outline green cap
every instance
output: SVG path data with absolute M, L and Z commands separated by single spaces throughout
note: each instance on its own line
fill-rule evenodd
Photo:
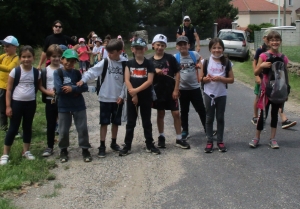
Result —
M 77 60 L 78 62 L 78 55 L 76 51 L 72 49 L 68 49 L 64 51 L 62 55 L 62 58 L 67 58 L 68 59 L 72 58 Z

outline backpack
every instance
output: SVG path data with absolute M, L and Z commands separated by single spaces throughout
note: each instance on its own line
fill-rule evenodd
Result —
M 231 63 L 229 59 L 227 58 L 226 57 L 225 72 L 225 77 L 228 78 L 229 76 L 229 72 L 231 68 Z M 207 70 L 209 63 L 209 59 L 204 59 L 203 66 L 203 73 L 204 73 L 203 77 L 205 77 L 207 74 Z M 205 83 L 201 82 L 201 87 L 204 91 L 204 84 Z M 228 88 L 227 84 L 226 83 L 226 88 Z
M 47 69 L 45 68 L 44 67 L 41 71 L 41 77 L 42 85 L 46 90 L 47 86 Z M 47 100 L 46 99 L 47 95 L 43 93 L 42 94 L 42 102 L 45 103 L 46 103 Z
M 197 61 L 195 55 L 192 51 L 189 51 L 189 54 L 195 64 L 197 63 Z M 176 54 L 176 59 L 179 64 L 180 64 L 180 58 L 181 54 L 179 53 Z
M 265 91 L 266 95 L 270 101 L 276 104 L 281 104 L 285 102 L 287 100 L 290 88 L 288 83 L 288 79 L 287 70 L 285 66 L 284 59 L 284 54 L 283 54 L 279 57 L 271 55 L 269 52 L 265 52 L 265 53 L 267 57 L 267 61 L 272 63 L 271 67 L 268 71 L 268 73 L 263 75 L 263 81 L 265 85 Z
M 107 72 L 108 64 L 108 59 L 106 58 L 104 59 L 104 63 L 103 70 L 101 76 L 101 83 L 100 80 L 100 76 L 98 76 L 96 83 L 96 94 L 99 95 L 100 90 L 101 86 L 103 83 Z M 123 75 L 124 77 L 125 73 L 125 69 L 127 61 L 122 61 Z
M 19 83 L 21 75 L 21 67 L 19 66 L 15 68 L 15 76 L 13 84 L 12 91 L 13 92 L 16 87 Z M 33 67 L 34 80 L 35 92 L 36 94 L 37 92 L 39 87 L 38 85 L 39 81 L 38 83 L 39 70 Z M 13 95 L 12 93 L 11 95 Z

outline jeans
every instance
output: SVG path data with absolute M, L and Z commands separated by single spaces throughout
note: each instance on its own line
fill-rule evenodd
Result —
M 31 143 L 32 133 L 32 124 L 34 116 L 36 109 L 36 102 L 35 100 L 31 101 L 18 101 L 12 100 L 11 104 L 12 112 L 12 116 L 10 119 L 10 124 L 5 139 L 5 145 L 10 147 L 13 143 L 15 136 L 18 132 L 18 130 L 22 119 L 23 137 L 23 142 L 26 143 Z
M 152 127 L 151 118 L 151 114 L 152 98 L 150 94 L 149 97 L 142 97 L 138 95 L 138 105 L 140 109 L 140 116 L 142 120 L 142 124 L 144 131 L 144 136 L 146 140 L 146 144 L 148 145 L 153 143 Z M 138 107 L 135 106 L 132 101 L 132 98 L 129 93 L 127 96 L 127 119 L 126 130 L 125 141 L 124 139 L 125 144 L 131 147 L 132 142 L 134 135 L 134 129 L 136 125 L 137 116 L 138 112 Z
M 45 110 L 47 125 L 47 143 L 48 147 L 53 149 L 54 145 L 55 134 L 55 130 L 57 121 L 58 113 L 58 108 L 56 102 L 55 104 L 51 104 L 51 100 L 49 99 L 46 100 Z
M 78 133 L 78 139 L 79 147 L 85 149 L 91 148 L 91 146 L 89 142 L 89 138 L 87 124 L 87 119 L 86 110 L 81 110 L 83 111 L 70 112 L 58 113 L 59 119 L 59 143 L 58 145 L 60 149 L 68 148 L 69 146 L 69 132 L 72 122 L 72 116 L 73 116 L 76 129 Z
M 0 89 L 0 129 L 5 130 L 7 129 L 8 123 L 8 122 L 6 114 L 6 90 L 4 89 Z
M 79 68 L 82 70 L 88 70 L 88 69 L 90 66 L 90 62 L 88 61 L 79 61 Z
M 223 96 L 215 98 L 214 100 L 214 104 L 211 104 L 212 100 L 212 98 L 208 96 L 208 95 L 204 93 L 204 98 L 206 109 L 206 133 L 208 140 L 208 142 L 213 142 L 213 124 L 215 115 L 216 113 L 217 127 L 217 142 L 223 142 L 223 138 L 224 130 L 225 123 L 224 118 L 226 103 L 227 96 Z
M 188 90 L 180 90 L 180 98 L 179 98 L 181 110 L 181 120 L 182 130 L 187 132 L 190 130 L 188 129 L 189 123 L 188 125 L 189 109 L 190 103 L 191 103 L 198 114 L 199 116 L 204 129 L 205 131 L 206 129 L 205 125 L 206 121 L 206 112 L 205 107 L 203 101 L 202 94 L 200 88 L 196 88 L 198 89 Z

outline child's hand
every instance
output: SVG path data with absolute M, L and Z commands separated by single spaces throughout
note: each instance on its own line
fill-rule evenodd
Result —
M 217 82 L 221 82 L 222 76 L 213 76 L 215 77 L 211 77 L 211 81 Z
M 116 103 L 119 105 L 120 104 L 122 104 L 123 100 L 123 99 L 119 97 L 120 98 L 118 98 Z
M 178 90 L 174 90 L 172 94 L 172 98 L 175 100 L 177 100 L 179 97 L 179 91 Z
M 64 93 L 68 93 L 72 92 L 72 87 L 70 86 L 64 86 L 61 88 Z
M 160 75 L 163 75 L 163 71 L 161 69 L 157 68 L 155 68 L 156 73 Z
M 55 96 L 55 91 L 52 89 L 48 89 L 47 91 L 47 95 L 53 97 Z
M 136 96 L 132 97 L 132 101 L 134 105 L 137 105 L 138 103 L 138 98 L 139 97 Z
M 10 107 L 6 107 L 6 113 L 7 117 L 11 118 L 12 116 L 12 108 Z
M 209 74 L 205 77 L 203 77 L 203 81 L 204 83 L 208 83 L 212 81 L 212 78 L 210 74 Z
M 135 95 L 139 92 L 134 88 L 130 89 L 128 89 L 129 94 L 133 97 L 133 96 L 137 96 Z
M 81 80 L 75 84 L 79 87 L 80 87 L 85 83 Z
M 272 64 L 271 62 L 262 62 L 260 66 L 262 68 L 270 68 Z

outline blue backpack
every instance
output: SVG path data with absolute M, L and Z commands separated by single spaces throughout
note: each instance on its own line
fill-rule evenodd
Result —
M 192 51 L 189 51 L 189 54 L 195 64 L 197 63 L 197 61 L 195 55 Z M 176 59 L 179 64 L 180 64 L 180 58 L 181 54 L 179 53 L 176 54 Z

